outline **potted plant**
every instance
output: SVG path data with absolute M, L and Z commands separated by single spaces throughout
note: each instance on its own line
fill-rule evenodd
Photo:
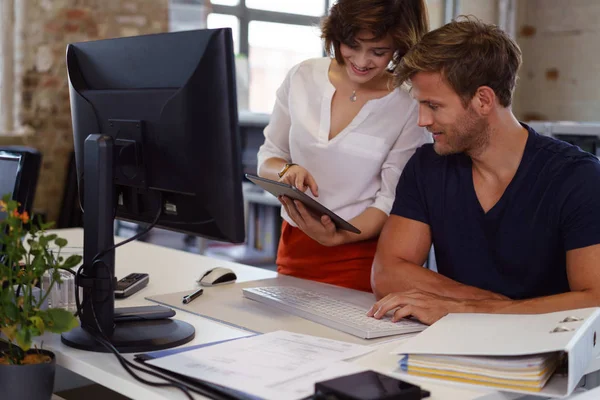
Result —
M 64 309 L 43 307 L 52 287 L 56 284 L 62 282 L 60 270 L 70 270 L 81 262 L 81 255 L 72 255 L 65 259 L 61 254 L 61 250 L 67 245 L 67 241 L 46 231 L 53 224 L 32 223 L 27 212 L 20 212 L 18 203 L 5 195 L 0 203 L 0 303 L 0 391 L 4 399 L 51 399 L 53 390 L 55 367 L 55 357 L 52 352 L 44 350 L 33 344 L 33 339 L 47 331 L 57 333 L 65 332 L 77 326 L 78 322 L 74 314 Z M 46 272 L 49 279 L 49 287 L 45 294 L 39 288 L 42 278 Z

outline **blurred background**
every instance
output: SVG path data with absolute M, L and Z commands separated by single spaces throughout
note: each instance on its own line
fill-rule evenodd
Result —
M 332 4 L 330 0 L 0 0 L 0 145 L 20 144 L 35 147 L 43 153 L 43 164 L 33 210 L 61 227 L 80 226 L 81 220 L 76 202 L 71 122 L 65 63 L 65 48 L 68 43 L 116 37 L 204 28 L 231 27 L 234 35 L 244 171 L 256 172 L 256 152 L 263 139 L 262 134 L 274 102 L 276 90 L 290 67 L 307 58 L 324 56 L 323 47 L 319 35 L 319 21 Z M 437 28 L 457 15 L 469 14 L 500 26 L 516 39 L 523 51 L 524 63 L 520 73 L 513 110 L 521 121 L 537 121 L 536 127 L 545 133 L 560 135 L 595 154 L 600 133 L 598 112 L 600 108 L 600 54 L 597 50 L 600 37 L 600 0 L 428 0 L 431 28 Z M 243 247 L 223 249 L 222 245 L 171 233 L 153 232 L 149 241 L 190 251 L 210 253 L 255 265 L 272 266 L 278 238 L 278 202 L 245 185 L 247 227 L 253 231 L 253 242 Z M 137 227 L 119 224 L 120 234 L 127 235 Z M 568 124 L 553 121 L 575 121 Z

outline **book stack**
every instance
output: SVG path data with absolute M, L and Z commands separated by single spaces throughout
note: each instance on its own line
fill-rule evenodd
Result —
M 564 352 L 552 352 L 527 356 L 498 356 L 494 357 L 480 356 L 417 355 L 404 355 L 399 362 L 401 370 L 413 375 L 479 385 L 523 391 L 539 392 L 554 373 L 563 358 Z

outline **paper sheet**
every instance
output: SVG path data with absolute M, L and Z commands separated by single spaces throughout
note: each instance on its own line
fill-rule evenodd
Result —
M 340 361 L 356 357 L 374 351 L 372 347 L 283 331 L 270 333 L 241 339 L 160 358 L 147 363 L 184 375 L 218 384 L 268 399 L 295 399 L 304 397 L 312 393 L 315 382 L 356 372 L 363 369 L 350 364 L 335 365 Z

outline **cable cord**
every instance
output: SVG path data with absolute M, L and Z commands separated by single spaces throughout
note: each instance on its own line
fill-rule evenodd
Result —
M 189 388 L 185 385 L 169 378 L 149 369 L 143 368 L 124 358 L 112 344 L 102 330 L 96 314 L 95 309 L 92 304 L 91 309 L 96 327 L 85 326 L 86 330 L 93 338 L 116 356 L 119 362 L 123 367 L 133 378 L 142 383 L 155 387 L 173 387 L 182 390 L 187 398 L 193 400 Z M 99 261 L 100 263 L 102 257 L 109 252 L 119 247 L 132 241 L 136 240 L 145 235 L 156 225 L 162 214 L 163 210 L 163 201 L 161 193 L 159 205 L 159 209 L 153 222 L 145 229 L 141 232 L 106 249 L 98 253 L 92 260 L 92 270 Z M 166 383 L 149 381 L 136 374 L 131 368 L 135 369 L 166 381 Z M 75 290 L 75 297 L 77 310 L 76 315 L 82 315 L 84 305 L 81 304 L 79 296 L 79 290 Z M 76 272 L 76 282 L 79 281 L 83 268 L 83 264 Z M 88 288 L 88 295 L 87 300 L 91 302 L 92 294 L 92 290 Z M 114 278 L 109 268 L 110 282 L 112 283 Z M 84 327 L 82 322 L 82 328 Z
M 114 346 L 102 331 L 94 309 L 95 308 L 91 307 L 92 312 L 98 331 L 99 332 L 89 332 L 93 337 L 93 338 L 116 356 L 119 362 L 123 367 L 133 378 L 142 383 L 155 387 L 174 387 L 183 391 L 188 399 L 193 400 L 188 388 L 184 385 L 169 378 L 161 375 L 154 371 L 147 369 L 141 367 L 124 358 Z M 143 378 L 134 372 L 131 368 L 135 369 L 166 381 L 166 383 L 160 382 L 153 382 Z

